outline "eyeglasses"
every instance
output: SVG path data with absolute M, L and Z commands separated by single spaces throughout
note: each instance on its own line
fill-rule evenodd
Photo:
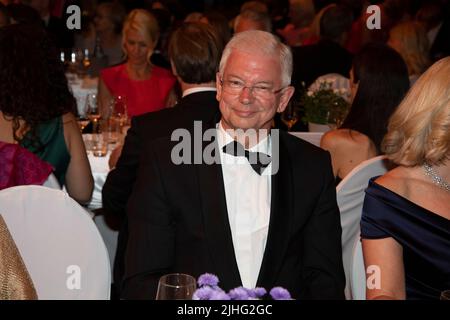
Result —
M 234 95 L 240 95 L 242 91 L 246 88 L 250 90 L 255 97 L 266 99 L 270 98 L 274 95 L 279 93 L 287 87 L 285 87 L 275 90 L 273 90 L 270 86 L 262 84 L 253 86 L 246 86 L 242 81 L 238 80 L 228 80 L 220 79 L 220 83 L 224 90 L 228 93 Z

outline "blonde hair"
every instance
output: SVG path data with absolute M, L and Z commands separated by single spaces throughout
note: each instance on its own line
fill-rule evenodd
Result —
M 382 147 L 387 156 L 395 163 L 406 166 L 415 166 L 427 163 L 431 165 L 440 164 L 448 159 L 450 150 L 450 56 L 433 64 L 415 83 L 390 119 L 387 133 L 383 140 Z
M 159 28 L 158 23 L 155 17 L 149 12 L 145 10 L 141 9 L 133 9 L 128 15 L 124 23 L 123 29 L 122 44 L 123 51 L 127 54 L 125 47 L 126 40 L 128 31 L 132 29 L 136 31 L 142 35 L 146 40 L 152 49 L 154 49 L 157 43 L 159 36 Z M 149 62 L 153 50 L 150 50 L 147 58 Z
M 400 44 L 400 46 L 395 48 L 400 54 L 407 64 L 409 75 L 420 75 L 429 67 L 430 63 L 428 59 L 429 43 L 425 31 L 422 26 L 414 22 L 405 22 L 397 25 L 390 30 L 389 38 Z

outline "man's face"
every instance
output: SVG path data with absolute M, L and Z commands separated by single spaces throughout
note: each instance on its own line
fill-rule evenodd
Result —
M 281 90 L 281 67 L 278 58 L 260 54 L 243 52 L 235 49 L 230 55 L 223 71 L 223 78 L 218 72 L 217 77 L 217 99 L 218 99 L 222 116 L 222 124 L 225 129 L 271 129 L 272 120 L 276 112 L 283 112 L 287 105 L 294 91 L 294 87 L 287 87 Z M 240 86 L 242 90 L 235 89 Z M 246 87 L 242 89 L 242 85 Z

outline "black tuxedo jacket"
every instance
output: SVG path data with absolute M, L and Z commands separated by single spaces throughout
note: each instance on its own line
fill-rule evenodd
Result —
M 156 112 L 148 113 L 138 116 L 132 118 L 131 126 L 127 133 L 121 155 L 114 169 L 109 173 L 102 190 L 103 209 L 109 214 L 113 214 L 122 217 L 125 215 L 125 207 L 129 197 L 135 180 L 141 154 L 142 146 L 150 141 L 163 136 L 170 136 L 174 129 L 189 127 L 196 120 L 202 121 L 211 119 L 218 111 L 218 103 L 216 97 L 216 91 L 205 91 L 187 95 L 173 108 L 166 109 Z
M 179 143 L 170 141 L 170 137 L 162 137 L 145 146 L 135 185 L 127 207 L 129 230 L 122 298 L 129 299 L 151 299 L 155 297 L 159 277 L 167 273 L 178 272 L 190 274 L 196 277 L 206 272 L 213 273 L 219 277 L 221 287 L 226 290 L 242 285 L 234 252 L 228 217 L 221 164 L 189 164 L 175 165 L 171 159 L 171 149 Z M 342 263 L 340 218 L 336 200 L 335 188 L 329 154 L 323 150 L 286 133 L 280 131 L 279 157 L 272 160 L 279 161 L 279 172 L 272 176 L 272 191 L 270 221 L 267 242 L 257 284 L 268 289 L 278 285 L 287 288 L 295 298 L 312 299 L 344 299 L 345 280 Z M 214 128 L 219 116 L 202 129 Z M 203 142 L 204 149 L 210 142 Z
M 176 107 L 146 114 L 132 118 L 131 128 L 128 130 L 122 152 L 115 168 L 108 175 L 102 190 L 103 212 L 108 223 L 115 224 L 119 224 L 114 220 L 119 220 L 120 228 L 117 247 L 114 264 L 114 282 L 120 295 L 120 286 L 124 271 L 124 257 L 128 236 L 127 220 L 125 214 L 125 207 L 132 190 L 136 177 L 143 146 L 153 140 L 163 136 L 169 136 L 174 129 L 188 127 L 196 120 L 206 120 L 212 118 L 218 111 L 218 103 L 216 99 L 216 91 L 206 91 L 189 94 L 180 100 Z
M 353 56 L 347 50 L 336 43 L 326 40 L 320 40 L 317 44 L 297 47 L 293 47 L 293 66 L 292 83 L 297 89 L 301 84 L 304 81 L 307 88 L 320 76 L 331 73 L 338 73 L 345 77 L 349 78 L 349 73 L 351 68 Z

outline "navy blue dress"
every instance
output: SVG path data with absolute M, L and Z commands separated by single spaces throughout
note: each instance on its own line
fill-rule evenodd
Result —
M 402 246 L 405 271 L 406 299 L 439 299 L 441 292 L 450 289 L 450 220 L 436 214 L 419 206 L 405 198 L 374 182 L 377 177 L 373 177 L 369 182 L 364 202 L 361 223 L 361 238 L 366 239 L 378 239 L 392 237 Z

